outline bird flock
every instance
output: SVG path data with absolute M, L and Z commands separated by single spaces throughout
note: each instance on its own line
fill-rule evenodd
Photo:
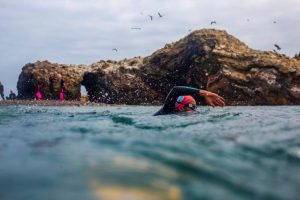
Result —
M 281 48 L 278 44 L 274 44 L 275 48 L 276 46 L 276 51 L 274 48 L 273 51 L 277 53 L 277 51 L 280 51 L 281 49 Z M 215 21 L 211 21 L 210 23 L 211 25 L 215 25 L 218 23 Z M 273 21 L 273 24 L 277 24 L 277 21 Z M 247 19 L 247 22 L 250 22 L 250 19 Z M 191 29 L 189 29 L 189 32 L 191 32 Z
M 280 51 L 281 49 L 281 48 L 278 44 L 274 44 L 274 46 L 276 49 L 277 50 L 273 49 L 273 51 L 277 53 L 277 51 Z M 139 31 L 143 29 L 140 27 L 131 27 L 132 30 L 139 30 Z M 151 22 L 152 21 L 154 20 L 154 16 L 152 15 L 148 15 L 148 16 Z M 217 25 L 217 22 L 216 21 L 212 21 L 211 20 L 210 25 Z M 165 15 L 163 15 L 159 12 L 157 12 L 158 17 L 161 18 L 164 16 Z M 118 52 L 118 49 L 117 48 L 113 48 L 112 51 Z M 277 21 L 273 21 L 273 24 L 277 24 Z M 247 22 L 250 22 L 250 19 L 246 19 Z M 191 32 L 192 30 L 193 29 L 189 29 L 188 32 Z M 142 15 L 143 15 L 142 11 L 141 14 Z
M 132 30 L 142 30 L 142 28 L 140 27 L 131 27 Z M 152 21 L 154 20 L 154 16 L 152 15 L 148 15 L 151 22 Z M 161 18 L 165 15 L 162 15 L 159 11 L 157 14 L 159 18 Z M 118 49 L 117 48 L 113 48 L 112 51 L 118 52 Z M 142 11 L 141 14 L 142 15 L 143 15 Z

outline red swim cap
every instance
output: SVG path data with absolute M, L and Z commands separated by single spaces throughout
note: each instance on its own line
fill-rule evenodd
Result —
M 194 98 L 192 96 L 188 95 L 189 96 L 180 96 L 178 97 L 176 102 L 175 105 L 175 110 L 178 111 L 182 111 L 183 108 L 188 107 L 194 110 L 196 109 L 196 102 Z

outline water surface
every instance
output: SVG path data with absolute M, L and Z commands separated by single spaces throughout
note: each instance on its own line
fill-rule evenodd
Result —
M 196 113 L 190 114 L 158 116 L 152 116 L 160 107 L 126 106 L 114 107 L 42 107 L 9 106 L 0 108 L 0 200 L 53 200 L 61 200 L 70 199 L 74 200 L 117 199 L 169 200 L 218 199 L 299 199 L 300 175 L 300 106 L 264 107 L 236 107 L 214 108 L 200 107 Z

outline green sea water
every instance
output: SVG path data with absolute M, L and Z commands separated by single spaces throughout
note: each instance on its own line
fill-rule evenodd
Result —
M 300 199 L 300 106 L 258 107 L 233 107 L 217 108 L 199 107 L 197 112 L 177 115 L 152 116 L 160 107 L 131 106 L 72 107 L 43 107 L 9 106 L 0 108 L 0 200 L 94 200 L 98 199 L 111 200 L 140 200 L 175 200 L 184 199 L 188 200 L 209 199 L 224 200 L 257 199 L 280 199 L 289 200 Z

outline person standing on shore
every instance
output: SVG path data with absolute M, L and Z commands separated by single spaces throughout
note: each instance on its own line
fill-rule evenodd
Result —
M 60 92 L 59 96 L 60 100 L 63 100 L 61 101 L 65 100 L 65 92 L 64 94 L 65 88 L 65 83 L 61 76 L 60 77 L 61 81 L 60 79 Z
M 13 100 L 17 99 L 17 96 L 11 89 L 10 92 L 9 96 L 6 97 L 7 100 Z
M 1 82 L 0 80 L 0 94 L 2 98 L 2 100 L 5 100 L 4 95 L 4 87 Z
M 42 82 L 40 81 L 40 77 L 37 77 L 36 83 L 37 91 L 35 95 L 35 96 L 37 100 L 41 100 L 42 99 L 42 95 L 41 90 Z
M 55 74 L 51 72 L 49 75 L 49 89 L 50 99 L 54 99 L 54 86 Z

